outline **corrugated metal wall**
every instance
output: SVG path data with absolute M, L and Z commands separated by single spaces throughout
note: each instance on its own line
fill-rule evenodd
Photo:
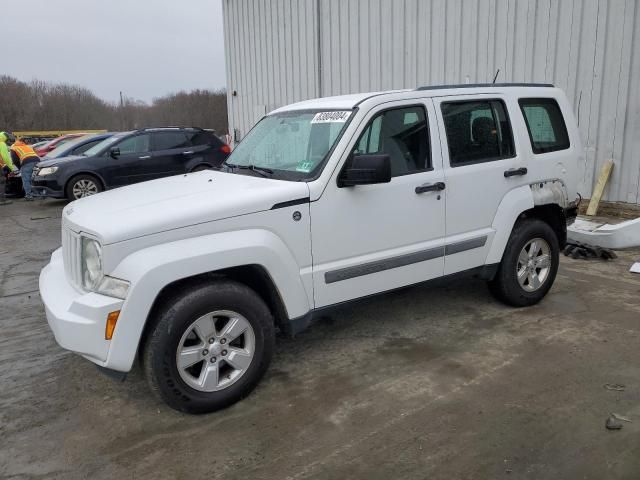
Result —
M 582 192 L 588 197 L 601 164 L 607 159 L 614 158 L 615 166 L 605 199 L 640 204 L 640 4 L 635 0 L 224 0 L 230 125 L 244 135 L 261 115 L 277 106 L 312 97 L 445 83 L 490 82 L 499 68 L 499 82 L 550 82 L 563 88 L 573 103 L 587 151 L 587 160 L 581 169 Z

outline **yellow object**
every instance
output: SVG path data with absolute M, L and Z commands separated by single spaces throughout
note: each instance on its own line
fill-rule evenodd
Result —
M 120 314 L 120 310 L 112 312 L 108 314 L 105 331 L 105 340 L 111 340 L 118 320 Z
M 605 187 L 613 167 L 613 161 L 608 159 L 603 165 L 601 170 L 596 184 L 593 191 L 586 213 L 589 216 L 593 216 L 597 214 L 599 203 L 602 196 L 604 192 Z
M 17 138 L 30 137 L 53 137 L 57 137 L 68 134 L 79 133 L 85 133 L 89 134 L 94 133 L 104 133 L 108 130 L 68 130 L 64 131 L 60 131 L 14 131 L 13 133 Z

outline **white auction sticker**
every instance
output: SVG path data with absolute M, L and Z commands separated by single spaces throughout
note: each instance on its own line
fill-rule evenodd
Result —
M 314 117 L 311 122 L 312 124 L 319 123 L 332 123 L 336 122 L 338 123 L 342 123 L 346 122 L 350 115 L 352 111 L 328 111 L 326 112 L 318 112 Z

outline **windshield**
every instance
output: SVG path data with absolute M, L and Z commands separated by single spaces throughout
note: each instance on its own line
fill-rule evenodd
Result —
M 72 138 L 67 141 L 62 141 L 51 151 L 45 155 L 45 158 L 50 159 L 57 158 L 64 155 L 69 149 L 73 149 L 77 145 L 85 141 L 93 135 L 87 135 L 82 137 Z
M 105 139 L 84 152 L 83 155 L 86 156 L 93 156 L 99 153 L 109 145 L 114 143 L 122 137 L 118 135 L 113 136 Z
M 310 111 L 306 110 L 277 113 L 264 118 L 257 124 L 234 150 L 225 164 L 229 167 L 255 167 L 259 169 L 268 169 L 274 178 L 300 180 L 311 177 L 321 168 L 325 158 L 336 142 L 347 123 L 352 111 Z M 236 170 L 242 174 L 251 170 L 245 168 Z

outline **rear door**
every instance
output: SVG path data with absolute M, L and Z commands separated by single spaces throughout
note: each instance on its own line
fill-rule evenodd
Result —
M 495 232 L 492 226 L 498 207 L 506 194 L 512 189 L 527 183 L 526 157 L 516 150 L 513 131 L 510 119 L 519 113 L 509 99 L 499 95 L 471 95 L 434 98 L 442 147 L 446 190 L 446 244 L 457 246 L 446 250 L 444 271 L 445 275 L 484 265 Z
M 169 130 L 167 131 L 152 132 L 153 170 L 153 178 L 160 178 L 186 172 L 186 165 L 192 154 L 191 144 L 184 130 Z

